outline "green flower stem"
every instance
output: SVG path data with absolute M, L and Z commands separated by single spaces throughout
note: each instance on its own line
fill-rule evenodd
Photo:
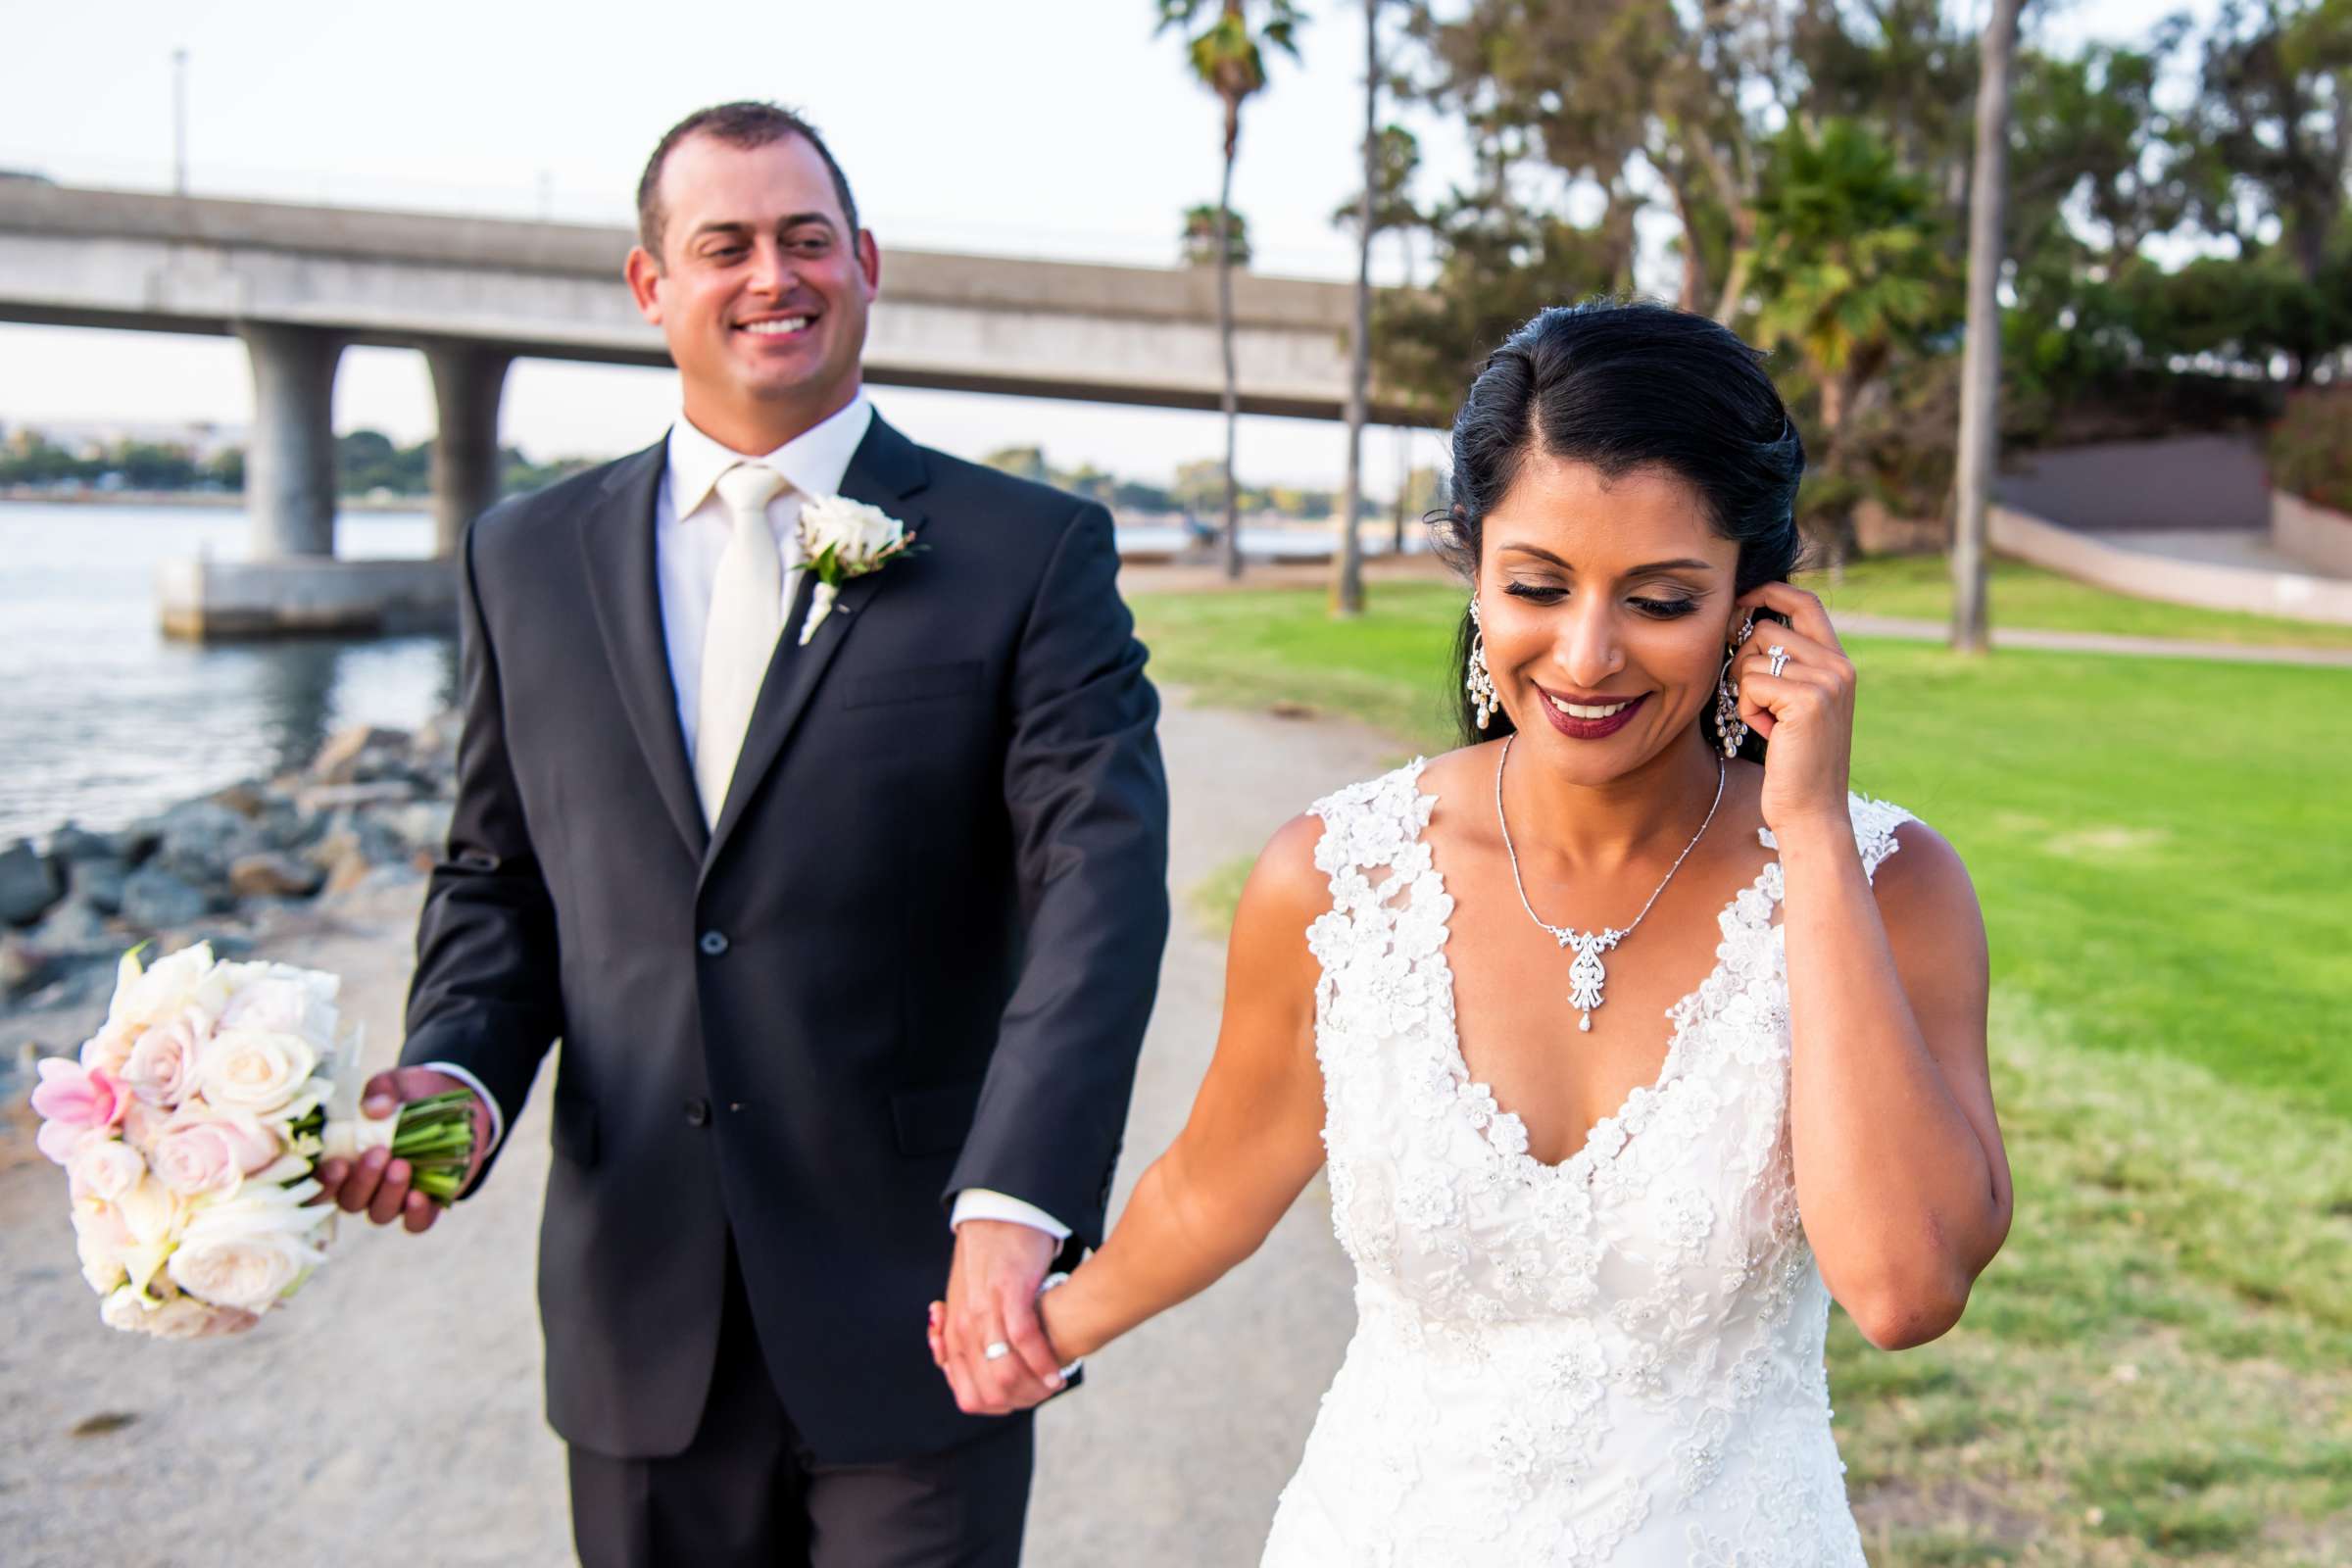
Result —
M 403 1106 L 390 1148 L 390 1155 L 410 1163 L 413 1187 L 443 1206 L 450 1205 L 466 1179 L 474 1157 L 473 1095 L 466 1091 L 455 1091 L 409 1102 Z

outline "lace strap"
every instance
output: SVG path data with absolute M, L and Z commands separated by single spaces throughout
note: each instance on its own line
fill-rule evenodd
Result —
M 1849 791 L 1849 810 L 1866 874 L 1873 877 L 1880 864 L 1901 847 L 1894 831 L 1903 823 L 1915 820 L 1913 814 L 1898 806 Z
M 1387 774 L 1348 786 L 1315 802 L 1308 810 L 1326 824 L 1315 848 L 1315 863 L 1329 880 L 1336 911 L 1347 912 L 1377 903 L 1369 873 L 1406 869 L 1436 801 L 1421 794 L 1417 783 L 1427 760 L 1420 758 Z
M 1894 833 L 1903 823 L 1917 820 L 1914 815 L 1899 806 L 1849 791 L 1848 802 L 1850 818 L 1867 876 L 1874 878 L 1879 865 L 1901 847 Z M 1769 828 L 1759 828 L 1758 840 L 1765 848 L 1779 852 L 1777 840 Z

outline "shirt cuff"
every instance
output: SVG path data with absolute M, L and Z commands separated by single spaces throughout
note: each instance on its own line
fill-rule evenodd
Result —
M 952 1210 L 951 1229 L 972 1219 L 994 1220 L 1023 1224 L 1047 1233 L 1057 1242 L 1067 1241 L 1072 1231 L 1045 1211 L 1025 1201 L 989 1189 L 971 1188 L 958 1191 Z
M 480 1098 L 488 1109 L 491 1121 L 491 1135 L 489 1148 L 483 1152 L 485 1157 L 502 1144 L 504 1131 L 504 1114 L 498 1101 L 474 1074 L 462 1065 L 446 1061 L 431 1061 L 417 1064 L 426 1069 L 443 1073 L 455 1078 Z

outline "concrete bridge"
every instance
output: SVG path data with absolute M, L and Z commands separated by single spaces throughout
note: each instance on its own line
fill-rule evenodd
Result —
M 0 320 L 239 336 L 252 356 L 256 414 L 247 470 L 255 561 L 320 561 L 334 557 L 335 480 L 330 408 L 338 358 L 347 344 L 412 346 L 427 357 L 437 408 L 431 489 L 442 554 L 497 493 L 499 410 L 508 366 L 518 356 L 666 367 L 662 336 L 638 317 L 619 276 L 633 233 L 622 228 L 77 189 L 27 178 L 0 178 Z M 883 297 L 873 315 L 865 370 L 880 384 L 1195 409 L 1218 408 L 1222 382 L 1212 273 L 885 249 Z M 1346 397 L 1348 285 L 1241 274 L 1235 280 L 1240 401 L 1245 412 L 1337 419 Z M 1402 409 L 1375 403 L 1383 423 L 1411 418 Z M 381 599 L 395 574 L 380 573 L 364 596 Z

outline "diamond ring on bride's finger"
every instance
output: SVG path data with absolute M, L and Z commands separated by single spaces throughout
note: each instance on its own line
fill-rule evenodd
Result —
M 983 1349 L 984 1359 L 991 1361 L 1003 1359 L 1010 1353 L 1010 1346 L 1005 1342 L 999 1341 L 988 1344 Z
M 1770 662 L 1767 673 L 1774 677 L 1780 677 L 1787 664 L 1788 657 L 1784 645 L 1772 644 L 1766 650 Z

